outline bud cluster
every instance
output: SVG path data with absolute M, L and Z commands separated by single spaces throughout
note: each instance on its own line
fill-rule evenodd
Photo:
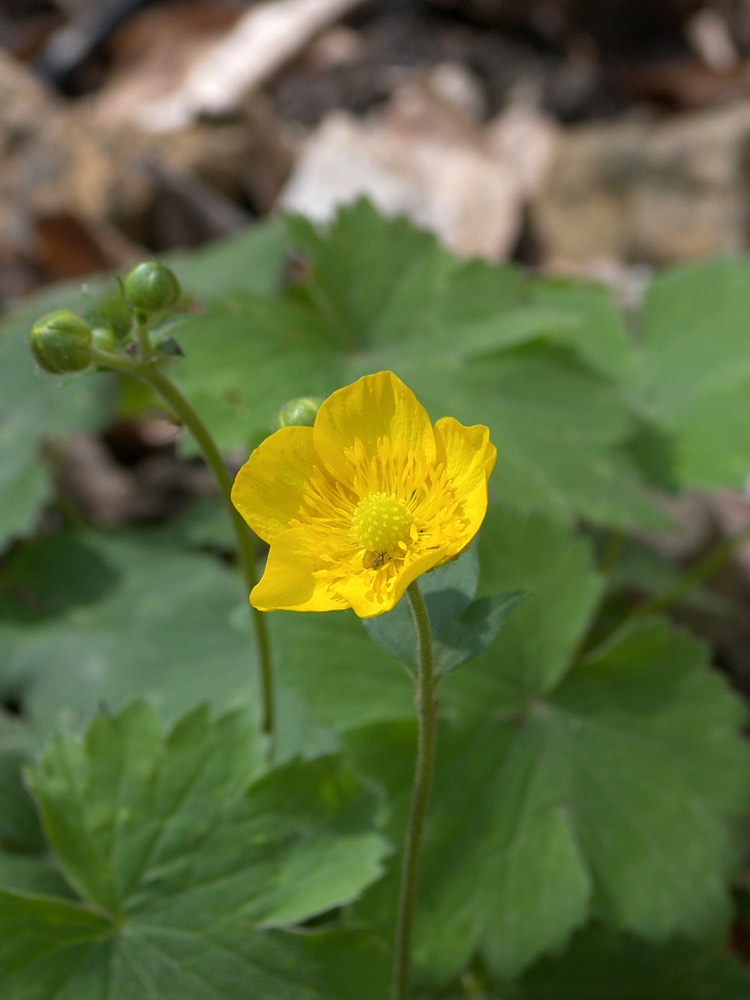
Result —
M 53 374 L 82 372 L 93 364 L 105 364 L 118 355 L 124 360 L 127 356 L 123 348 L 135 329 L 139 329 L 145 338 L 145 353 L 151 355 L 149 336 L 143 332 L 154 319 L 177 303 L 181 294 L 178 280 L 170 269 L 154 261 L 147 261 L 133 267 L 121 283 L 122 293 L 117 298 L 105 300 L 96 311 L 96 317 L 92 324 L 74 312 L 64 309 L 48 313 L 35 322 L 29 333 L 29 341 L 32 354 L 42 369 Z

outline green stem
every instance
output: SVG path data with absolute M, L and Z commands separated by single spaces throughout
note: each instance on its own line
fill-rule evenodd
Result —
M 417 670 L 415 700 L 418 719 L 418 745 L 410 815 L 404 847 L 396 933 L 392 994 L 393 1000 L 408 1000 L 410 975 L 412 927 L 417 894 L 420 857 L 435 761 L 437 733 L 437 692 L 434 673 L 431 624 L 422 593 L 416 581 L 409 586 L 407 592 L 417 637 Z
M 141 313 L 136 313 L 134 321 L 137 341 L 141 358 L 145 363 L 151 358 L 152 352 L 152 347 L 149 332 L 149 325 L 146 316 Z
M 173 410 L 192 433 L 216 479 L 232 522 L 236 537 L 241 565 L 247 588 L 249 593 L 257 583 L 253 540 L 248 527 L 231 501 L 232 480 L 222 457 L 210 432 L 192 405 L 162 370 L 155 360 L 141 363 L 108 358 L 106 364 L 140 379 L 151 387 Z M 275 707 L 269 638 L 264 615 L 249 604 L 251 617 L 254 622 L 260 672 L 260 683 L 262 702 L 262 731 L 269 739 L 269 755 L 271 754 L 275 729 Z

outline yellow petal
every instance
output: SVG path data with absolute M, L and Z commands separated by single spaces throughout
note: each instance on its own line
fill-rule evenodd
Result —
M 464 426 L 452 417 L 444 417 L 437 421 L 434 430 L 440 459 L 445 463 L 448 481 L 461 505 L 463 515 L 468 521 L 466 537 L 470 540 L 478 530 L 485 516 L 487 505 L 487 484 L 495 464 L 497 451 L 489 439 L 489 429 L 484 425 Z
M 334 392 L 320 407 L 313 430 L 316 451 L 336 478 L 345 484 L 351 482 L 352 468 L 344 455 L 345 449 L 352 448 L 356 439 L 360 439 L 366 456 L 377 456 L 377 442 L 381 436 L 395 442 L 402 439 L 407 450 L 423 450 L 428 463 L 436 456 L 435 438 L 429 416 L 414 394 L 394 373 L 386 371 L 359 379 L 356 383 Z
M 403 596 L 410 584 L 421 575 L 447 559 L 445 552 L 436 550 L 424 554 L 412 563 L 403 568 L 388 599 L 379 600 L 383 593 L 372 587 L 371 577 L 364 575 L 350 577 L 344 584 L 338 587 L 339 592 L 358 617 L 365 618 L 374 617 L 391 610 Z
M 283 610 L 308 611 L 329 611 L 348 607 L 347 601 L 326 588 L 314 575 L 319 566 L 316 556 L 306 540 L 304 529 L 296 528 L 278 533 L 271 543 L 267 563 L 262 579 L 252 590 L 250 600 L 255 608 L 262 611 Z
M 265 440 L 253 453 L 237 474 L 232 490 L 232 502 L 251 528 L 265 541 L 271 542 L 276 535 L 289 528 L 289 522 L 299 513 L 305 482 L 311 476 L 314 465 L 318 463 L 313 446 L 313 432 L 311 427 L 293 426 L 278 431 Z

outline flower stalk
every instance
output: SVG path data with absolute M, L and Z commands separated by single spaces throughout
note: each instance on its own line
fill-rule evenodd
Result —
M 232 480 L 219 450 L 207 426 L 189 401 L 159 365 L 160 356 L 154 352 L 148 330 L 148 320 L 138 314 L 134 320 L 137 349 L 137 356 L 129 356 L 122 352 L 117 354 L 93 348 L 93 360 L 102 366 L 134 377 L 148 385 L 168 406 L 193 435 L 218 485 L 235 533 L 242 572 L 249 592 L 257 583 L 253 538 L 248 527 L 231 500 Z M 261 729 L 268 742 L 268 758 L 272 757 L 276 726 L 274 687 L 268 631 L 263 614 L 250 605 L 250 613 L 253 624 L 258 656 L 261 703 Z
M 213 438 L 205 424 L 192 405 L 157 364 L 137 365 L 131 372 L 152 388 L 170 407 L 190 431 L 198 444 L 206 461 L 213 473 L 230 516 L 235 533 L 242 572 L 249 592 L 257 583 L 253 540 L 247 525 L 231 501 L 232 479 Z M 255 633 L 259 663 L 262 710 L 261 729 L 271 745 L 275 732 L 275 707 L 269 638 L 264 615 L 249 604 Z
M 418 721 L 418 744 L 411 807 L 404 848 L 397 918 L 392 989 L 392 1000 L 408 1000 L 411 965 L 411 947 L 413 923 L 417 895 L 421 849 L 434 771 L 437 737 L 437 691 L 433 659 L 432 632 L 427 608 L 418 583 L 414 580 L 406 590 L 417 637 L 417 667 L 415 699 Z

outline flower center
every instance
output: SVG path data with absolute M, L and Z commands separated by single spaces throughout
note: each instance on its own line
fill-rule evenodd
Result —
M 370 495 L 358 504 L 352 519 L 352 525 L 355 538 L 359 545 L 368 550 L 378 552 L 390 552 L 400 543 L 406 543 L 410 536 L 412 517 L 403 501 L 385 493 L 379 492 Z

